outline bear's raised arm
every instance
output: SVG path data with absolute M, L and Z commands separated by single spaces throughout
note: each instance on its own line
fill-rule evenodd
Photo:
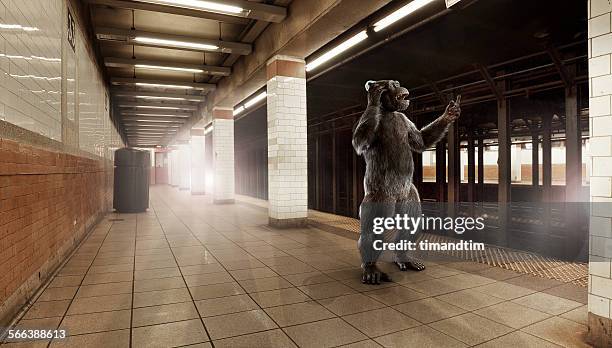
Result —
M 381 104 L 381 97 L 384 90 L 384 86 L 377 84 L 371 84 L 369 80 L 366 85 L 366 89 L 368 92 L 368 104 L 366 109 L 359 120 L 357 125 L 353 133 L 352 144 L 357 154 L 360 155 L 371 145 L 374 140 L 383 110 Z
M 452 100 L 448 105 L 444 113 L 435 120 L 421 129 L 416 135 L 416 139 L 412 137 L 411 145 L 412 149 L 417 152 L 422 152 L 433 146 L 441 140 L 448 130 L 450 126 L 460 115 L 460 96 L 458 96 L 456 100 Z

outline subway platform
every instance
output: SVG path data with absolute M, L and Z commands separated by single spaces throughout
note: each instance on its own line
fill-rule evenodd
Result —
M 67 339 L 3 342 L 2 347 L 357 347 L 586 347 L 587 317 L 587 289 L 574 282 L 529 274 L 449 255 L 428 255 L 424 272 L 398 272 L 390 265 L 383 266 L 391 273 L 392 282 L 377 286 L 361 284 L 358 253 L 354 237 L 326 231 L 322 215 L 313 214 L 315 227 L 277 230 L 267 227 L 268 216 L 261 201 L 243 199 L 232 205 L 213 205 L 209 197 L 190 194 L 165 185 L 151 187 L 151 208 L 143 214 L 111 214 L 98 224 L 78 249 L 61 267 L 48 285 L 16 319 L 16 329 L 41 328 L 66 330 Z

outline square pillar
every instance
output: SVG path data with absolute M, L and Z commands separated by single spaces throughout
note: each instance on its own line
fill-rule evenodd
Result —
M 588 338 L 595 347 L 608 347 L 612 346 L 612 224 L 612 210 L 609 206 L 612 202 L 612 170 L 610 164 L 612 160 L 612 75 L 611 70 L 612 48 L 610 44 L 612 37 L 611 27 L 612 5 L 609 0 L 589 0 L 589 9 L 588 34 L 589 40 L 589 105 L 590 159 L 591 163 L 590 186 L 591 214 L 589 232 L 589 256 L 588 319 L 589 331 Z
M 268 180 L 269 224 L 276 227 L 290 227 L 305 226 L 307 219 L 308 200 L 307 185 L 307 121 L 305 64 L 304 60 L 285 56 L 276 56 L 267 62 L 267 108 L 268 138 Z
M 173 146 L 171 153 L 171 171 L 172 173 L 171 182 L 170 182 L 172 187 L 179 187 L 180 181 L 180 174 L 179 157 L 180 157 L 179 153 L 179 149 L 177 146 Z
M 200 195 L 205 194 L 206 190 L 205 183 L 206 183 L 205 172 L 205 138 L 203 129 L 192 129 L 191 132 L 190 150 L 191 158 L 191 195 Z
M 168 149 L 167 155 L 167 159 L 168 177 L 168 182 L 167 180 L 168 185 L 172 185 L 173 175 L 173 166 L 172 162 L 173 158 L 173 151 L 170 149 Z
M 191 166 L 190 146 L 189 142 L 185 141 L 184 143 L 179 145 L 178 156 L 179 186 L 179 190 L 190 190 L 191 172 Z
M 233 204 L 235 201 L 235 181 L 234 158 L 234 129 L 233 108 L 227 108 L 215 107 L 212 112 L 213 120 L 212 138 L 213 158 L 213 204 Z

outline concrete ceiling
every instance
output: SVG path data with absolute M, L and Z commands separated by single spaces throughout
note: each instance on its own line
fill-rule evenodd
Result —
M 117 118 L 130 146 L 145 146 L 168 145 L 179 129 L 185 129 L 198 119 L 201 106 L 221 78 L 231 75 L 231 67 L 238 57 L 252 53 L 252 43 L 265 29 L 269 23 L 280 22 L 286 17 L 286 7 L 292 0 L 255 1 L 239 0 L 208 1 L 216 4 L 233 6 L 233 8 L 209 9 L 181 7 L 181 1 L 161 0 L 85 0 L 89 7 L 93 29 L 111 84 L 111 96 Z M 243 8 L 238 13 L 232 12 L 237 8 Z
M 366 104 L 364 82 L 371 79 L 396 79 L 409 89 L 413 97 L 434 93 L 429 83 L 464 74 L 464 78 L 438 83 L 440 90 L 462 83 L 475 83 L 483 80 L 477 69 L 477 65 L 489 67 L 493 76 L 501 70 L 495 64 L 546 51 L 546 42 L 560 49 L 561 55 L 586 55 L 586 1 L 565 1 L 549 0 L 527 1 L 503 0 L 477 0 L 466 7 L 448 13 L 390 40 L 386 37 L 371 38 L 370 46 L 383 43 L 373 49 L 362 48 L 344 61 L 319 76 L 308 78 L 308 120 L 320 119 L 344 109 Z M 548 66 L 547 70 L 556 80 L 560 81 L 550 56 L 541 53 L 511 67 L 518 70 L 541 65 Z M 395 33 L 414 24 L 410 22 L 393 29 Z M 579 42 L 574 47 L 561 49 L 565 45 Z M 436 106 L 441 102 L 437 101 L 426 106 Z M 495 112 L 486 111 L 482 112 L 494 116 Z M 485 84 L 485 92 L 490 93 Z

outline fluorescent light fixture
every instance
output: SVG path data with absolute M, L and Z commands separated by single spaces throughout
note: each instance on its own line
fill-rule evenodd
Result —
M 162 120 L 156 120 L 140 119 L 136 119 L 134 120 L 129 120 L 132 121 L 144 122 L 157 123 L 171 123 L 176 122 L 178 121 Z
M 322 55 L 306 65 L 306 71 L 310 71 L 314 69 L 324 63 L 330 60 L 334 57 L 338 55 L 359 43 L 367 38 L 368 36 L 365 30 L 363 30 L 337 46 L 333 48 L 326 53 Z
M 217 50 L 219 47 L 215 45 L 184 41 L 165 39 L 146 37 L 137 36 L 133 40 L 137 42 L 148 44 L 179 47 L 195 49 L 202 50 Z
M 201 69 L 183 68 L 177 67 L 161 66 L 142 64 L 136 64 L 135 67 L 137 68 L 153 70 L 162 70 L 177 71 L 182 72 L 197 73 L 201 73 L 205 72 Z
M 385 28 L 399 20 L 407 16 L 430 3 L 435 0 L 414 0 L 409 3 L 386 17 L 380 20 L 374 24 L 374 31 L 377 32 Z
M 147 2 L 161 4 L 165 4 L 173 6 L 183 7 L 195 9 L 211 11 L 211 12 L 232 13 L 240 13 L 244 11 L 244 9 L 240 7 L 210 1 L 194 0 L 147 0 Z
M 266 98 L 267 94 L 265 91 L 263 92 L 249 100 L 250 101 L 245 102 L 244 107 L 244 108 L 248 108 L 254 105 L 265 98 Z
M 242 106 L 240 106 L 233 110 L 233 116 L 234 116 L 238 115 L 244 111 L 245 107 L 241 105 Z
M 125 116 L 140 116 L 163 117 L 189 117 L 189 115 L 185 115 L 169 114 L 156 114 L 138 113 L 125 113 Z
M 179 85 L 167 84 L 147 83 L 142 82 L 138 82 L 134 84 L 141 87 L 166 88 L 179 89 L 192 89 L 195 87 L 189 86 Z
M 140 105 L 136 106 L 126 105 L 120 105 L 121 107 L 140 108 L 155 109 L 174 110 L 180 110 L 183 108 L 177 107 L 159 106 L 154 106 Z
M 24 26 L 17 24 L 6 24 L 0 23 L 0 29 L 10 29 L 28 31 L 39 31 L 39 29 L 35 27 Z
M 155 96 L 133 96 L 136 98 L 146 99 L 163 100 L 186 100 L 186 98 L 171 97 Z

